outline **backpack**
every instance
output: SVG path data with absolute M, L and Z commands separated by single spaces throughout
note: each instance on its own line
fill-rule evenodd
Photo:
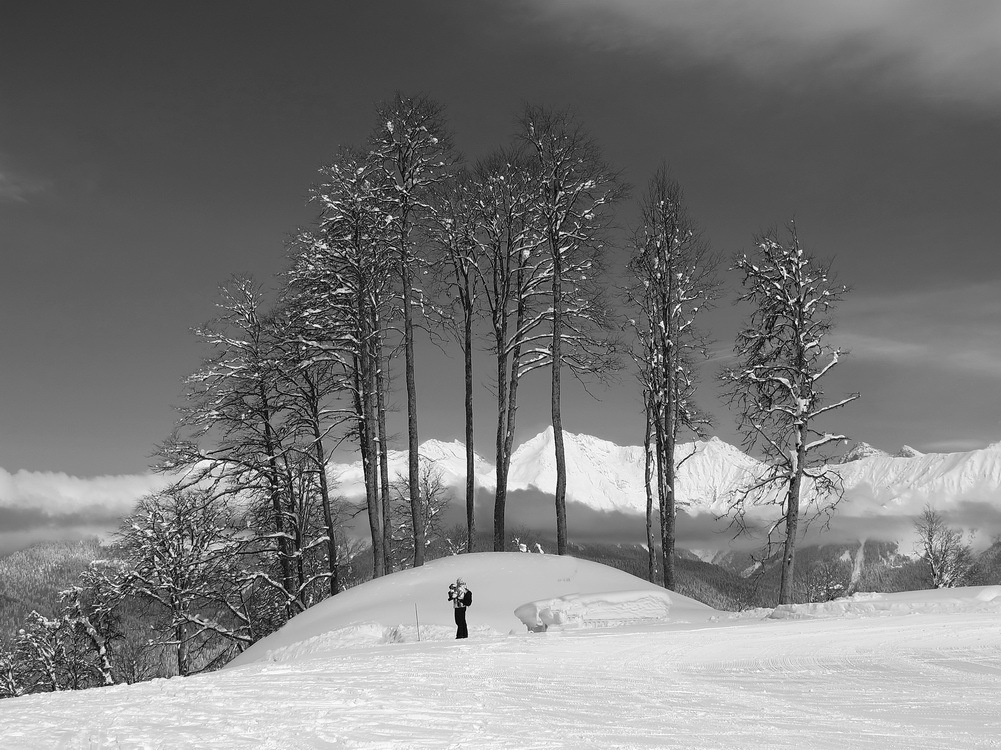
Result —
M 463 605 L 467 607 L 471 605 L 472 601 L 472 594 L 471 590 L 467 589 L 465 594 L 463 598 Z

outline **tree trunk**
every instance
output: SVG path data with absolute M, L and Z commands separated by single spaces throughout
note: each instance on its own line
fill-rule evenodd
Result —
M 802 429 L 797 433 L 796 456 L 796 463 L 790 482 L 788 494 L 785 520 L 786 534 L 781 570 L 779 601 L 780 605 L 793 603 L 794 585 L 794 558 L 798 532 L 799 506 L 805 458 L 805 436 Z
M 317 467 L 322 506 L 327 533 L 328 570 L 330 574 L 329 583 L 330 596 L 336 595 L 339 591 L 337 546 L 334 534 L 334 524 L 327 479 L 325 453 L 323 447 L 319 421 L 319 414 L 314 401 L 313 417 L 314 453 Z
M 505 345 L 506 335 L 502 335 L 497 343 L 497 406 L 498 410 L 496 432 L 496 463 L 495 467 L 496 483 L 494 510 L 494 552 L 502 552 L 505 548 L 505 518 L 507 487 L 507 480 L 510 458 L 505 449 L 506 441 L 508 409 L 507 357 Z
M 646 425 L 644 439 L 644 452 L 645 460 L 644 471 L 646 502 L 646 536 L 648 551 L 648 579 L 653 583 L 657 583 L 657 568 L 656 561 L 657 557 L 655 539 L 653 531 L 653 499 L 652 478 L 654 465 L 651 453 L 652 443 L 653 421 L 652 406 L 649 394 L 646 394 L 645 401 Z
M 402 262 L 402 284 L 404 315 L 405 371 L 408 413 L 408 436 L 409 454 L 408 459 L 410 500 L 414 540 L 414 568 L 423 565 L 425 537 L 421 505 L 419 473 L 419 449 L 417 396 L 415 376 L 414 333 L 411 308 L 411 289 L 412 283 L 409 254 L 404 248 Z
M 675 493 L 676 475 L 675 451 L 676 447 L 678 402 L 679 395 L 677 385 L 677 350 L 674 345 L 675 339 L 669 339 L 666 343 L 665 359 L 667 372 L 665 373 L 668 396 L 667 402 L 664 406 L 663 453 L 662 457 L 663 469 L 663 490 L 665 494 L 663 506 L 666 517 L 663 522 L 664 535 L 662 539 L 664 562 L 663 574 L 665 589 L 676 590 L 676 576 L 675 554 L 676 540 L 676 498 Z M 671 336 L 676 336 L 677 323 L 673 314 L 668 328 Z
M 393 572 L 392 553 L 390 538 L 392 527 L 391 514 L 392 502 L 390 492 L 390 481 L 388 463 L 388 444 L 386 395 L 388 391 L 387 378 L 384 369 L 381 322 L 377 311 L 374 315 L 374 329 L 372 351 L 373 365 L 375 369 L 375 380 L 378 436 L 377 441 L 379 476 L 379 487 L 381 500 L 383 539 L 384 570 L 388 573 Z
M 475 551 L 475 474 L 473 420 L 473 374 L 472 351 L 472 310 L 466 309 L 464 318 L 464 359 L 465 381 L 465 436 L 466 458 L 466 488 L 467 554 Z
M 366 497 L 367 513 L 369 521 L 373 555 L 373 577 L 379 577 L 385 574 L 383 542 L 383 532 L 380 515 L 375 466 L 374 443 L 372 436 L 370 396 L 370 381 L 366 356 L 363 352 L 355 357 L 356 405 L 358 441 L 361 455 Z
M 553 286 L 552 291 L 553 309 L 552 354 L 551 409 L 554 438 L 556 476 L 555 501 L 557 532 L 557 554 L 563 555 L 567 554 L 568 539 L 566 513 L 566 464 L 561 415 L 562 328 L 562 260 L 557 238 L 551 237 L 551 246 L 553 257 Z
M 176 660 L 177 672 L 178 676 L 186 676 L 188 673 L 188 644 L 186 638 L 186 628 L 184 622 L 178 622 L 175 626 L 175 637 L 177 644 Z
M 676 590 L 676 567 L 675 563 L 676 529 L 675 469 L 674 456 L 675 439 L 672 433 L 673 427 L 670 423 L 665 426 L 664 432 L 663 469 L 663 490 L 665 494 L 663 505 L 665 517 L 662 522 L 663 535 L 662 542 L 664 562 L 663 567 L 664 587 L 671 590 Z M 670 407 L 666 410 L 669 416 L 671 410 Z
M 264 443 L 269 469 L 268 474 L 269 492 L 272 505 L 273 521 L 277 538 L 277 554 L 287 597 L 291 598 L 294 584 L 289 551 L 289 541 L 285 530 L 284 517 L 281 501 L 281 492 L 278 482 L 278 471 L 276 452 L 277 446 L 270 421 L 271 415 L 270 405 L 262 383 L 258 394 L 261 399 Z M 291 602 L 286 602 L 285 606 L 287 614 L 291 614 L 290 606 Z

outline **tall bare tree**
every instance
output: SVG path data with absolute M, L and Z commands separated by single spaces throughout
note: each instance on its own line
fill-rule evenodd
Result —
M 475 545 L 475 493 L 474 410 L 473 350 L 474 344 L 474 322 L 478 313 L 477 301 L 480 285 L 480 275 L 478 271 L 477 212 L 474 197 L 476 193 L 473 176 L 467 170 L 460 170 L 449 180 L 440 184 L 435 192 L 435 209 L 431 226 L 431 235 L 439 249 L 442 262 L 434 264 L 441 291 L 436 309 L 442 325 L 459 345 L 463 354 L 464 372 L 465 449 L 466 471 L 465 503 L 466 509 L 466 552 L 473 552 Z
M 499 151 L 480 161 L 475 167 L 468 197 L 474 211 L 476 252 L 479 260 L 475 268 L 480 277 L 481 302 L 489 327 L 489 347 L 494 355 L 497 416 L 495 435 L 495 459 L 496 485 L 493 526 L 495 552 L 506 550 L 505 521 L 508 477 L 515 433 L 518 387 L 522 377 L 533 370 L 547 366 L 548 354 L 545 350 L 548 288 L 551 277 L 551 263 L 544 249 L 542 232 L 534 209 L 537 181 L 533 179 L 533 164 L 520 149 Z
M 572 113 L 528 105 L 520 117 L 518 138 L 527 148 L 539 187 L 535 199 L 542 235 L 552 266 L 549 357 L 551 369 L 551 406 L 556 468 L 555 502 L 557 526 L 557 554 L 566 554 L 568 539 L 566 515 L 566 464 L 562 425 L 562 370 L 567 366 L 575 376 L 604 374 L 614 367 L 616 359 L 609 356 L 606 338 L 602 333 L 612 327 L 601 284 L 603 265 L 604 234 L 609 222 L 611 206 L 624 195 L 625 187 L 604 160 L 601 149 Z
M 288 617 L 305 607 L 293 570 L 299 553 L 288 507 L 290 482 L 287 458 L 293 436 L 284 420 L 286 407 L 276 388 L 277 343 L 269 313 L 264 308 L 264 295 L 259 285 L 251 278 L 236 277 L 221 288 L 220 315 L 194 332 L 213 351 L 200 368 L 187 379 L 184 405 L 174 435 L 158 448 L 160 470 L 181 475 L 181 487 L 212 486 L 217 493 L 253 495 L 264 500 L 272 528 L 262 532 L 262 540 L 272 545 L 274 562 L 280 571 L 280 581 L 268 580 L 280 594 Z
M 719 296 L 718 257 L 711 252 L 699 228 L 687 211 L 681 186 L 671 178 L 664 165 L 653 176 L 641 203 L 641 226 L 634 236 L 627 299 L 636 315 L 632 322 L 637 338 L 634 354 L 646 408 L 647 479 L 656 473 L 664 586 L 672 590 L 676 586 L 674 558 L 677 502 L 675 490 L 678 461 L 676 450 L 679 431 L 686 430 L 701 438 L 710 422 L 706 413 L 697 408 L 694 399 L 697 382 L 697 360 L 707 357 L 708 339 L 696 325 L 698 313 L 710 307 Z M 648 536 L 652 518 L 652 502 L 648 502 Z
M 278 372 L 276 386 L 287 406 L 289 427 L 299 435 L 292 447 L 299 455 L 304 470 L 296 495 L 305 496 L 315 488 L 322 508 L 325 539 L 323 543 L 326 558 L 329 594 L 334 596 L 339 590 L 336 531 L 339 520 L 327 472 L 328 462 L 332 454 L 347 437 L 350 411 L 336 402 L 336 398 L 346 396 L 349 392 L 342 353 L 330 347 L 328 340 L 318 347 L 308 299 L 303 299 L 290 289 L 276 317 L 276 332 L 279 350 L 275 365 Z M 300 528 L 308 528 L 309 514 L 308 504 L 297 521 Z M 304 549 L 312 549 L 316 544 L 316 540 L 306 539 L 302 545 Z
M 364 155 L 350 149 L 342 149 L 333 163 L 323 169 L 320 183 L 312 189 L 312 199 L 320 208 L 317 231 L 301 233 L 296 244 L 296 253 L 287 276 L 303 320 L 300 336 L 314 352 L 314 360 L 326 362 L 340 370 L 351 401 L 352 432 L 358 444 L 363 468 L 367 511 L 373 547 L 375 576 L 387 573 L 385 545 L 388 533 L 380 490 L 379 389 L 382 363 L 380 313 L 388 303 L 393 261 L 385 234 L 388 217 L 381 171 Z
M 782 507 L 781 517 L 769 527 L 767 541 L 769 551 L 780 529 L 784 537 L 779 598 L 779 604 L 792 603 L 795 550 L 803 501 L 811 504 L 817 512 L 832 510 L 842 496 L 841 476 L 826 462 L 825 449 L 847 439 L 844 435 L 819 431 L 815 424 L 821 417 L 859 398 L 858 392 L 828 403 L 822 389 L 823 379 L 838 364 L 843 352 L 825 343 L 832 328 L 832 311 L 849 289 L 834 282 L 829 263 L 818 262 L 802 248 L 794 223 L 790 223 L 784 239 L 774 230 L 756 238 L 756 256 L 739 255 L 733 267 L 742 273 L 744 290 L 738 300 L 752 304 L 751 316 L 737 336 L 735 347 L 736 363 L 722 373 L 730 404 L 736 409 L 745 449 L 758 449 L 766 460 L 768 471 L 752 480 L 735 495 L 731 507 L 736 522 L 742 527 L 749 503 L 771 502 Z
M 423 254 L 419 247 L 430 207 L 432 187 L 446 176 L 456 159 L 442 106 L 426 96 L 408 97 L 398 93 L 393 100 L 377 107 L 377 126 L 370 139 L 371 159 L 382 169 L 389 191 L 387 198 L 387 218 L 391 230 L 388 239 L 396 260 L 404 330 L 405 376 L 407 397 L 409 458 L 408 467 L 413 521 L 415 566 L 422 566 L 424 551 L 420 498 L 418 413 L 415 371 L 415 335 L 414 308 L 423 302 L 423 291 L 418 282 L 422 276 L 416 270 Z

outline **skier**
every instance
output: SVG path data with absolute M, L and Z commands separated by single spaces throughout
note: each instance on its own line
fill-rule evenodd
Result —
M 458 578 L 455 583 L 449 585 L 448 596 L 448 600 L 453 603 L 455 621 L 457 628 L 456 639 L 468 638 L 468 633 L 466 621 L 466 608 L 470 606 L 472 601 L 472 593 L 467 587 L 465 582 L 462 578 Z

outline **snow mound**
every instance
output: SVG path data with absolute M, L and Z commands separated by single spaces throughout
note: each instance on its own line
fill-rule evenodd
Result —
M 228 668 L 260 662 L 297 660 L 319 656 L 347 648 L 385 646 L 394 643 L 455 638 L 454 612 L 447 599 L 447 586 L 458 577 L 464 578 L 475 596 L 467 614 L 471 640 L 497 638 L 510 634 L 527 635 L 524 623 L 513 613 L 523 602 L 559 599 L 566 596 L 599 594 L 611 604 L 617 599 L 627 601 L 652 592 L 662 596 L 663 588 L 615 568 L 567 556 L 501 552 L 466 554 L 438 559 L 417 568 L 394 573 L 365 583 L 334 596 L 297 615 L 276 632 L 257 642 L 229 663 Z M 669 598 L 671 622 L 706 622 L 719 612 L 699 602 L 672 592 Z M 614 592 L 629 592 L 619 597 Z
M 853 596 L 822 603 L 783 605 L 775 608 L 767 617 L 771 619 L 807 619 L 920 614 L 993 613 L 1001 614 L 1001 586 L 968 587 L 888 594 L 868 593 L 858 593 Z
M 665 591 L 640 590 L 608 592 L 589 594 L 573 594 L 557 598 L 530 602 L 517 608 L 514 613 L 531 631 L 538 632 L 556 628 L 605 627 L 628 624 L 661 622 L 668 619 L 672 603 L 670 595 Z

